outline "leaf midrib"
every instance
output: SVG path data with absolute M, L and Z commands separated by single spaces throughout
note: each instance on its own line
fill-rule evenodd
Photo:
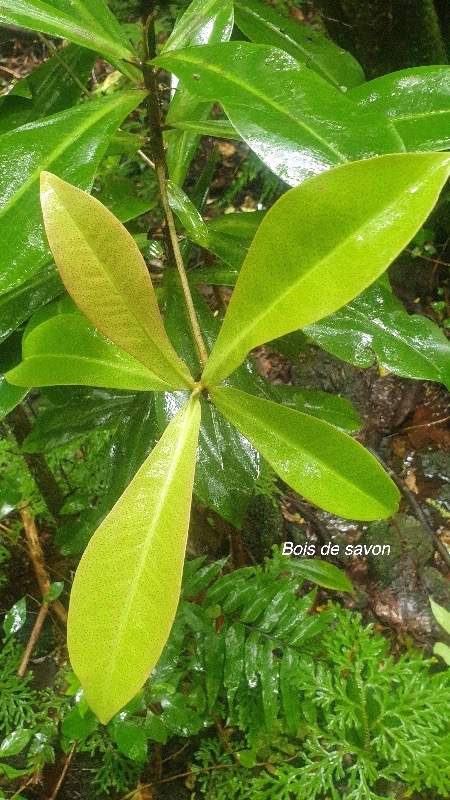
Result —
M 354 492 L 355 487 L 360 495 L 366 499 L 375 500 L 380 505 L 378 500 L 372 496 L 369 492 L 362 489 L 352 481 L 348 480 L 334 468 L 317 456 L 314 450 L 314 442 L 312 442 L 312 450 L 309 449 L 307 445 L 298 446 L 289 438 L 277 429 L 276 433 L 278 440 L 282 441 L 291 448 L 297 449 L 304 452 L 306 457 L 311 459 L 337 478 L 346 486 L 350 486 Z M 266 430 L 261 422 L 257 420 L 255 422 L 255 417 L 249 412 L 240 407 L 238 412 L 240 416 L 245 417 L 250 421 L 250 424 L 256 425 L 263 438 L 266 434 Z M 323 420 L 318 421 L 326 426 L 334 432 L 340 433 L 343 437 L 347 437 L 350 441 L 355 442 L 354 439 Z M 294 412 L 309 421 L 311 420 L 311 416 L 298 411 Z M 234 421 L 232 424 L 239 427 Z M 271 401 L 261 401 L 265 403 Z M 242 434 L 246 437 L 246 433 Z
M 314 266 L 301 276 L 271 303 L 265 306 L 258 316 L 252 318 L 251 324 L 236 337 L 231 340 L 229 345 L 223 352 L 218 363 L 225 363 L 228 359 L 229 354 L 247 338 L 260 322 L 264 318 L 271 315 L 278 304 L 284 301 L 293 292 L 297 293 L 302 284 L 310 277 L 312 272 L 322 267 L 322 265 L 348 246 L 349 242 L 366 229 L 369 220 L 372 224 L 389 216 L 389 212 L 397 206 L 397 201 L 398 195 L 389 204 L 385 206 L 374 216 L 369 216 L 364 219 L 360 226 L 354 229 L 350 235 L 346 237 L 344 241 L 338 244 L 323 258 L 316 262 Z M 312 321 L 297 327 L 302 328 L 314 324 Z M 329 316 L 332 312 L 318 318 L 313 322 L 317 322 L 325 316 Z M 407 193 L 407 187 L 405 187 L 402 194 Z M 377 280 L 375 275 L 373 281 Z M 256 344 L 251 347 L 257 346 Z
M 153 513 L 149 530 L 143 547 L 141 556 L 134 572 L 132 582 L 127 595 L 126 607 L 122 614 L 117 621 L 116 633 L 111 651 L 110 665 L 107 671 L 104 683 L 107 695 L 111 681 L 116 668 L 117 654 L 120 650 L 120 644 L 123 632 L 127 627 L 128 619 L 130 615 L 146 564 L 148 554 L 154 541 L 154 531 L 158 524 L 161 513 L 173 482 L 173 475 L 178 465 L 186 438 L 186 432 L 189 433 L 194 407 L 189 400 L 184 412 L 184 419 L 178 437 L 169 468 L 166 473 L 163 486 L 158 496 L 158 501 Z
M 38 361 L 44 358 L 50 361 L 57 361 L 62 360 L 66 362 L 70 361 L 83 362 L 88 365 L 91 364 L 97 365 L 141 379 L 155 380 L 164 385 L 164 381 L 149 370 L 147 375 L 134 368 L 128 366 L 102 359 L 83 356 L 72 354 L 64 355 L 50 354 L 44 353 L 40 355 L 25 356 L 23 363 L 34 361 Z M 166 383 L 167 391 L 172 391 L 170 386 Z M 145 369 L 148 369 L 143 365 L 141 366 Z
M 113 39 L 104 38 L 105 31 L 101 32 L 95 23 L 95 30 L 91 32 L 80 26 L 79 22 L 74 18 L 59 10 L 58 11 L 59 18 L 66 24 L 68 30 L 86 41 L 88 39 L 101 45 L 98 49 L 111 56 L 124 59 L 132 57 L 132 53 L 126 49 L 123 45 L 116 44 Z M 29 15 L 33 18 L 45 24 L 55 25 L 55 21 L 50 13 L 52 9 L 43 1 L 44 9 L 34 9 L 37 13 L 33 16 L 33 9 L 24 10 L 18 10 L 21 15 Z M 0 11 L 6 14 L 14 12 L 2 3 L 0 3 Z M 20 27 L 29 27 L 24 24 L 20 24 Z M 89 36 L 90 32 L 93 35 Z M 54 35 L 60 35 L 55 33 Z
M 136 313 L 133 305 L 129 300 L 128 296 L 123 294 L 121 288 L 117 283 L 115 276 L 105 268 L 101 259 L 98 255 L 96 250 L 87 237 L 66 206 L 58 191 L 53 186 L 52 188 L 59 202 L 70 219 L 88 249 L 91 253 L 102 274 L 118 296 L 144 336 L 144 339 L 151 343 L 152 348 L 148 348 L 149 356 L 153 347 L 159 354 L 161 359 L 167 367 L 188 385 L 187 379 L 177 363 L 177 359 L 183 365 L 174 349 L 173 352 L 173 360 L 163 351 L 154 337 L 155 334 L 167 339 L 165 344 L 169 351 L 173 349 L 167 337 L 162 321 L 159 330 L 157 329 L 154 335 L 144 324 Z M 145 363 L 139 358 L 122 347 L 126 352 L 142 364 L 145 368 L 149 369 Z M 93 324 L 100 329 L 97 323 L 92 320 Z M 156 308 L 158 308 L 156 298 L 155 299 Z M 110 334 L 103 334 L 109 338 Z
M 210 63 L 205 64 L 205 62 L 192 56 L 187 56 L 184 52 L 182 62 L 191 64 L 202 68 L 218 75 L 226 77 L 228 81 L 243 89 L 256 98 L 264 102 L 265 105 L 272 108 L 295 124 L 299 128 L 305 130 L 323 146 L 327 150 L 340 160 L 341 163 L 346 163 L 348 160 L 346 156 L 323 139 L 319 134 L 297 118 L 283 106 L 275 102 L 271 97 L 256 90 L 254 85 L 249 84 L 236 76 L 225 73 L 222 68 Z M 238 103 L 231 101 L 232 105 L 245 107 L 244 103 Z M 226 110 L 227 101 L 220 100 L 225 110 Z M 254 45 L 257 47 L 267 47 L 264 45 Z

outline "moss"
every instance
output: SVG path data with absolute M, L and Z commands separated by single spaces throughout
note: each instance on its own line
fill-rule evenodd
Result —
M 359 0 L 319 0 L 318 5 L 323 14 L 324 23 L 332 39 L 353 54 L 362 65 L 368 79 L 397 70 L 420 65 L 448 63 L 447 54 L 433 0 L 369 0 L 363 3 Z
M 421 564 L 427 563 L 433 556 L 434 550 L 433 543 L 418 521 L 414 518 L 404 514 L 397 514 L 391 522 L 380 521 L 372 524 L 363 535 L 361 543 L 367 545 L 390 545 L 390 553 L 379 556 L 369 555 L 367 559 L 368 563 L 369 574 L 384 587 L 390 586 L 408 567 L 416 567 Z

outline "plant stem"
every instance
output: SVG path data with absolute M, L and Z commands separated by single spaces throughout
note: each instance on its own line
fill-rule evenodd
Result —
M 170 206 L 167 189 L 168 174 L 160 114 L 158 90 L 155 72 L 152 66 L 149 62 L 155 54 L 154 50 L 155 44 L 154 17 L 152 13 L 147 19 L 144 29 L 144 60 L 142 64 L 142 70 L 145 86 L 148 92 L 147 99 L 147 122 L 149 127 L 152 155 L 168 232 L 168 244 L 169 256 L 174 262 L 178 270 L 192 330 L 195 342 L 201 362 L 205 366 L 208 357 L 194 305 L 178 240 L 173 212 Z

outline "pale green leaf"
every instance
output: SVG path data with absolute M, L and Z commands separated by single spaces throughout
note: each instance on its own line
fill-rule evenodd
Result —
M 450 634 L 450 612 L 430 598 L 430 603 L 432 610 L 434 616 L 439 625 L 446 631 L 446 633 Z
M 450 667 L 450 647 L 442 642 L 437 642 L 434 646 L 433 650 L 434 654 L 440 656 L 444 660 L 446 664 Z
M 137 360 L 108 340 L 81 314 L 61 314 L 45 321 L 38 325 L 23 339 L 23 361 L 7 373 L 7 380 L 15 386 L 24 386 L 85 385 L 140 391 L 170 391 L 171 387 L 152 373 Z
M 172 348 L 165 331 L 153 288 L 144 259 L 132 237 L 120 222 L 96 199 L 49 173 L 43 173 L 41 179 L 41 199 L 47 236 L 59 271 L 68 292 L 85 315 L 103 334 L 174 388 L 187 388 L 192 382 L 188 370 Z
M 39 204 L 39 175 L 42 170 L 50 170 L 83 189 L 90 189 L 100 161 L 106 149 L 109 139 L 124 119 L 145 97 L 145 93 L 140 91 L 120 93 L 68 109 L 41 120 L 27 124 L 0 137 L 0 237 L 2 244 L 0 251 L 0 292 L 5 292 L 23 283 L 51 259 L 43 228 L 41 210 Z
M 450 172 L 450 155 L 432 154 L 392 154 L 345 165 L 313 178 L 282 196 L 266 215 L 255 235 L 243 265 L 220 333 L 204 372 L 203 381 L 206 385 L 220 382 L 240 364 L 251 348 L 313 323 L 330 314 L 358 295 L 383 272 L 408 243 L 431 211 Z
M 189 518 L 201 408 L 197 399 L 191 399 L 170 423 L 161 439 L 90 541 L 78 568 L 72 589 L 68 623 L 68 646 L 72 666 L 82 685 L 87 701 L 102 722 L 107 723 L 140 689 L 156 664 L 170 632 L 179 598 Z
M 400 496 L 397 488 L 373 456 L 357 442 L 326 422 L 235 389 L 227 388 L 214 388 L 210 390 L 212 401 L 221 412 L 259 451 L 277 473 L 289 486 L 320 507 L 330 512 L 346 518 L 368 520 L 389 517 L 397 511 Z
M 73 0 L 69 2 L 65 0 L 15 0 L 0 0 L 0 23 L 28 28 L 53 36 L 64 38 L 95 51 L 112 60 L 133 59 L 133 54 L 120 26 L 106 5 L 102 0 Z

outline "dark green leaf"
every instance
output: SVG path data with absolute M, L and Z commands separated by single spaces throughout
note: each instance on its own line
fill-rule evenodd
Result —
M 73 402 L 68 401 L 63 405 L 58 405 L 44 411 L 38 415 L 32 430 L 23 443 L 23 451 L 28 452 L 50 452 L 56 448 L 78 439 L 93 430 L 115 428 L 129 412 L 134 399 L 133 394 L 125 393 L 116 395 L 100 390 L 95 390 L 81 398 L 74 398 Z
M 53 263 L 43 268 L 30 279 L 12 291 L 0 296 L 0 342 L 11 335 L 32 313 L 53 299 L 58 294 L 62 292 L 64 288 Z
M 58 598 L 64 590 L 64 581 L 56 581 L 51 584 L 48 592 L 43 598 L 43 602 L 51 602 Z
M 394 124 L 408 151 L 444 150 L 450 148 L 450 67 L 442 65 L 437 66 L 418 67 L 388 74 L 364 84 L 352 90 L 348 96 L 362 108 L 384 114 Z
M 28 388 L 18 387 L 8 383 L 4 375 L 0 375 L 0 420 L 2 419 L 22 401 L 28 392 Z
M 391 291 L 376 282 L 354 300 L 330 316 L 306 328 L 305 332 L 315 343 L 343 360 L 361 367 L 367 367 L 373 364 L 375 356 L 383 367 L 394 374 L 404 377 L 442 382 L 450 389 L 450 343 L 438 326 L 431 320 L 421 315 L 409 315 Z
M 20 128 L 0 137 L 0 233 L 2 244 L 0 255 L 0 294 L 23 283 L 44 264 L 51 259 L 43 228 L 39 199 L 39 176 L 41 171 L 49 168 L 84 189 L 90 189 L 97 168 L 111 135 L 125 118 L 145 96 L 143 92 L 124 92 L 84 104 Z
M 233 3 L 228 0 L 194 0 L 178 22 L 163 49 L 169 51 L 175 48 L 227 41 L 232 33 L 234 16 Z M 199 136 L 194 132 L 188 131 L 168 130 L 165 136 L 168 145 L 167 158 L 170 177 L 177 185 L 182 186 L 191 162 L 199 143 Z M 166 122 L 169 125 L 188 119 L 194 122 L 206 121 L 212 107 L 211 103 L 199 102 L 197 98 L 189 93 L 181 83 L 177 87 L 169 107 Z
M 143 763 L 148 759 L 147 732 L 141 721 L 126 718 L 122 719 L 122 715 L 117 715 L 110 724 L 111 733 L 113 741 L 117 744 L 119 751 L 135 762 Z
M 332 564 L 320 560 L 308 559 L 294 559 L 290 568 L 303 579 L 313 582 L 328 589 L 341 592 L 348 592 L 353 593 L 354 590 L 352 584 L 345 574 L 345 573 Z
M 150 193 L 145 199 L 137 195 L 135 184 L 129 179 L 114 175 L 108 180 L 103 180 L 101 190 L 98 192 L 94 193 L 95 198 L 108 208 L 121 222 L 126 222 L 139 216 L 147 212 L 156 205 L 156 198 Z
M 19 753 L 26 747 L 32 735 L 32 731 L 20 728 L 14 731 L 5 738 L 0 745 L 0 758 L 5 758 L 17 755 Z
M 264 218 L 266 211 L 258 211 L 250 213 L 240 213 L 223 215 L 207 222 L 208 240 L 207 248 L 217 256 L 236 270 L 240 268 L 246 256 L 251 243 L 259 226 Z
M 6 614 L 3 624 L 3 629 L 6 636 L 9 637 L 18 631 L 24 624 L 26 620 L 27 611 L 26 602 L 26 597 L 23 597 L 13 605 Z
M 208 247 L 208 229 L 201 215 L 184 191 L 172 181 L 170 179 L 167 183 L 167 189 L 170 205 L 185 229 L 187 237 L 204 247 Z
M 62 725 L 62 734 L 70 741 L 79 741 L 85 739 L 98 728 L 98 721 L 94 714 L 88 709 L 84 715 L 81 715 L 78 706 L 74 706 L 65 715 Z
M 230 388 L 211 388 L 210 393 L 213 401 L 220 411 L 247 437 L 284 481 L 296 491 L 326 510 L 344 517 L 367 520 L 390 516 L 397 510 L 399 498 L 398 489 L 381 467 L 374 457 L 357 442 L 327 423 L 293 410 Z
M 254 43 L 270 45 L 281 49 L 288 53 L 298 61 L 306 65 L 337 88 L 350 88 L 365 82 L 364 74 L 360 65 L 350 53 L 340 48 L 311 26 L 303 26 L 285 16 L 281 16 L 268 6 L 254 0 L 235 0 L 235 22 L 243 33 Z
M 319 175 L 283 195 L 267 213 L 253 240 L 240 274 L 218 338 L 203 374 L 204 384 L 219 383 L 241 363 L 250 350 L 261 344 L 318 321 L 350 301 L 377 278 L 408 243 L 431 211 L 450 172 L 450 156 L 430 153 L 389 155 L 348 164 Z
M 44 63 L 15 85 L 13 91 L 0 100 L 0 134 L 4 133 L 25 124 L 62 111 L 73 106 L 82 94 L 81 86 L 86 83 L 90 75 L 95 58 L 94 54 L 90 51 L 76 45 L 71 44 L 59 50 L 57 54 Z M 16 93 L 19 85 L 25 80 L 31 96 L 25 98 Z M 79 81 L 73 80 L 75 75 Z
M 59 112 L 74 105 L 82 94 L 81 86 L 85 84 L 90 75 L 95 59 L 94 53 L 73 43 L 57 51 L 59 52 L 16 84 L 13 91 L 0 100 L 0 134 L 4 133 L 27 123 L 35 121 Z M 20 84 L 25 81 L 30 92 L 30 96 L 26 98 L 19 95 L 17 91 Z M 79 79 L 76 82 L 74 76 Z
M 308 68 L 277 48 L 243 42 L 231 42 L 207 47 L 190 47 L 184 50 L 167 52 L 157 58 L 155 63 L 174 72 L 183 82 L 188 91 L 200 99 L 220 102 L 235 129 L 268 167 L 284 181 L 294 185 L 332 166 L 378 154 L 404 150 L 401 140 L 390 122 L 382 115 L 362 110 Z

